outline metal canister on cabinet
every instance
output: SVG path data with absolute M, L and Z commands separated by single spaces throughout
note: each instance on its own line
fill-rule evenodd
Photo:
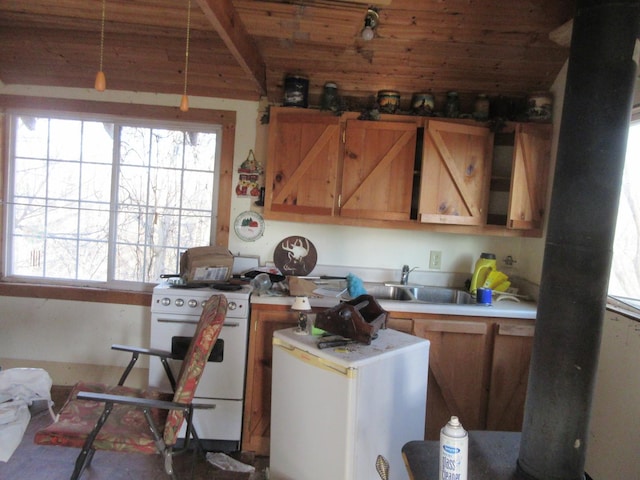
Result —
M 459 100 L 458 93 L 454 91 L 447 92 L 447 100 L 445 106 L 445 116 L 449 118 L 456 118 L 459 116 L 460 110 Z

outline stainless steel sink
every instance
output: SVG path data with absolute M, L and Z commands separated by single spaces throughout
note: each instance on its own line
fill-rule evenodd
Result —
M 473 297 L 468 292 L 459 289 L 443 287 L 421 286 L 389 285 L 366 285 L 367 293 L 375 298 L 379 300 L 391 300 L 407 302 L 443 304 L 475 304 Z
M 411 301 L 415 299 L 411 294 L 409 289 L 405 287 L 381 285 L 376 285 L 367 287 L 367 293 L 375 298 L 379 300 Z
M 467 292 L 458 289 L 439 287 L 421 287 L 415 288 L 410 291 L 417 301 L 430 303 L 447 304 L 468 304 L 475 303 L 473 297 Z

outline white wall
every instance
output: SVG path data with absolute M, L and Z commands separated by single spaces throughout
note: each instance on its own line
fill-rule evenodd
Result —
M 231 231 L 229 247 L 233 253 L 260 255 L 262 263 L 272 261 L 274 248 L 278 241 L 290 235 L 301 235 L 311 239 L 318 251 L 318 264 L 372 267 L 400 268 L 405 263 L 427 270 L 430 249 L 442 250 L 442 272 L 471 272 L 475 261 L 482 251 L 495 252 L 499 259 L 510 255 L 519 260 L 523 240 L 516 238 L 490 237 L 407 231 L 392 229 L 388 230 L 322 225 L 297 224 L 286 222 L 267 221 L 264 237 L 254 242 L 243 242 Z M 190 107 L 232 110 L 236 111 L 237 117 L 234 163 L 236 169 L 246 158 L 250 149 L 254 150 L 257 159 L 266 164 L 266 143 L 268 126 L 260 124 L 261 104 L 256 102 L 198 97 L 190 97 Z M 173 95 L 111 91 L 97 92 L 93 89 L 48 88 L 29 86 L 12 86 L 0 85 L 0 94 L 12 94 L 129 103 L 177 106 L 181 96 Z M 240 212 L 256 208 L 249 199 L 239 198 L 234 195 L 232 199 L 231 222 Z M 519 266 L 518 273 L 535 282 L 537 277 L 529 275 L 528 266 L 533 261 Z M 542 239 L 526 239 L 528 249 L 537 244 L 543 244 Z M 238 175 L 235 171 L 234 186 Z
M 259 255 L 263 264 L 272 261 L 275 244 L 289 235 L 303 235 L 313 242 L 318 252 L 318 265 L 339 266 L 346 275 L 351 267 L 383 268 L 391 270 L 389 276 L 399 278 L 402 264 L 419 267 L 411 276 L 417 282 L 427 270 L 430 249 L 442 251 L 442 276 L 452 273 L 471 274 L 475 261 L 481 252 L 494 252 L 499 259 L 511 254 L 517 261 L 515 273 L 535 282 L 539 280 L 543 240 L 446 234 L 398 230 L 392 230 L 267 221 L 264 236 L 254 242 L 243 242 L 231 231 L 229 247 L 233 254 Z M 55 370 L 54 383 L 64 384 L 77 371 L 77 362 L 106 366 L 114 365 L 122 356 L 115 357 L 108 351 L 115 333 L 126 343 L 147 345 L 147 312 L 138 307 L 101 304 L 93 304 L 79 307 L 76 302 L 49 301 L 43 304 L 41 300 L 0 297 L 0 364 L 6 368 L 33 362 L 51 362 L 50 367 Z M 237 112 L 234 163 L 236 169 L 246 158 L 250 149 L 254 150 L 257 159 L 264 163 L 266 159 L 266 143 L 268 127 L 260 124 L 261 104 L 256 102 L 197 97 L 190 97 L 190 107 L 232 110 Z M 0 94 L 38 96 L 114 102 L 178 106 L 181 96 L 173 95 L 112 91 L 98 92 L 92 89 L 47 88 L 31 86 L 9 86 L 0 84 Z M 234 193 L 231 208 L 231 223 L 240 212 L 254 208 L 250 199 L 237 198 Z M 28 347 L 31 335 L 38 339 L 38 348 Z M 78 340 L 68 341 L 71 334 Z M 238 178 L 235 171 L 234 186 Z M 29 334 L 24 328 L 29 325 Z
M 586 456 L 585 470 L 593 479 L 640 479 L 640 376 L 637 369 L 640 364 L 640 322 L 626 318 L 613 312 L 607 312 L 605 317 L 599 362 L 595 387 Z
M 149 346 L 150 313 L 148 308 L 128 305 L 118 305 L 90 302 L 75 302 L 58 300 L 16 297 L 0 297 L 0 365 L 3 369 L 21 367 L 44 368 L 51 376 L 56 385 L 70 385 L 81 379 L 96 381 L 116 382 L 130 359 L 130 355 L 111 350 L 110 346 L 114 343 L 139 346 Z M 146 381 L 147 360 L 141 357 L 139 367 L 134 372 L 128 385 L 143 385 Z

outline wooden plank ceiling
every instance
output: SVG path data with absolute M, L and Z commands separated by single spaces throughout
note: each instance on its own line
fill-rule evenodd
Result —
M 333 80 L 352 106 L 364 105 L 381 88 L 401 91 L 403 108 L 407 108 L 412 92 L 430 91 L 442 102 L 447 91 L 456 90 L 469 105 L 477 93 L 519 97 L 535 91 L 548 90 L 568 56 L 568 48 L 551 41 L 548 35 L 572 18 L 576 0 L 382 0 L 377 6 L 380 18 L 375 38 L 367 43 L 360 35 L 368 5 L 362 0 L 192 0 L 188 85 L 189 95 L 255 100 L 265 95 L 272 104 L 282 103 L 284 78 L 289 74 L 305 75 L 310 79 L 309 104 L 318 105 L 323 84 Z M 99 61 L 102 0 L 1 0 L 0 5 L 0 81 L 6 84 L 82 87 L 92 88 Z M 106 0 L 104 67 L 108 89 L 179 94 L 183 91 L 188 0 Z

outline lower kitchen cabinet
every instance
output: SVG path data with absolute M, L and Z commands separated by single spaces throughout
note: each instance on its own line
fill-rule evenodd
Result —
M 441 428 L 453 414 L 458 416 L 467 430 L 521 431 L 534 329 L 533 320 L 425 314 L 406 312 L 390 312 L 387 327 L 430 340 L 430 352 L 426 412 L 425 439 L 437 440 Z M 297 325 L 297 314 L 287 305 L 252 304 L 242 441 L 242 451 L 254 451 L 258 455 L 269 455 L 271 405 L 272 339 L 274 331 Z
M 266 305 L 254 304 L 251 308 L 251 317 L 249 339 L 244 414 L 243 418 L 242 445 L 242 451 L 252 451 L 259 455 L 269 455 L 271 402 L 272 354 L 272 339 L 274 331 L 296 326 L 298 315 L 285 305 Z
M 452 415 L 458 416 L 466 430 L 483 430 L 485 426 L 485 415 L 488 394 L 487 387 L 489 374 L 490 340 L 485 322 L 445 319 L 421 319 L 414 322 L 414 334 L 431 342 L 430 351 L 425 435 L 427 439 L 437 439 L 441 428 L 445 425 Z
M 523 416 L 528 380 L 530 361 L 533 345 L 534 325 L 511 324 L 503 322 L 498 322 L 493 326 L 494 332 L 494 339 L 489 394 L 490 401 L 488 406 L 486 430 L 515 431 L 520 431 L 522 427 Z
M 438 440 L 441 427 L 454 415 L 458 416 L 467 430 L 485 430 L 521 431 L 534 329 L 533 320 L 451 316 L 408 313 L 391 313 L 395 322 L 410 320 L 413 326 L 411 333 L 431 341 L 426 413 L 425 438 L 429 440 Z
M 395 330 L 401 331 L 405 333 L 412 334 L 413 332 L 413 322 L 411 319 L 401 318 L 397 318 L 392 315 L 390 315 L 387 320 L 387 328 L 391 328 Z

